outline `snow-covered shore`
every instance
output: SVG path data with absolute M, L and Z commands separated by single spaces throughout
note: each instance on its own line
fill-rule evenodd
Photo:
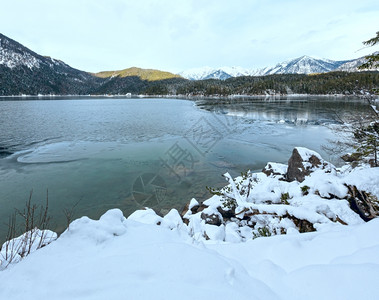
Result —
M 379 240 L 376 238 L 379 230 L 379 219 L 355 226 L 341 226 L 330 231 L 276 236 L 251 240 L 244 243 L 211 243 L 197 242 L 183 234 L 181 230 L 145 224 L 124 218 L 118 209 L 109 211 L 96 222 L 85 217 L 75 221 L 61 237 L 50 245 L 35 252 L 20 263 L 0 272 L 0 299 L 110 299 L 114 297 L 126 299 L 307 299 L 377 299 L 377 278 L 379 278 Z
M 73 221 L 68 229 L 55 241 L 29 255 L 20 262 L 12 265 L 0 272 L 0 299 L 109 299 L 114 297 L 126 299 L 350 299 L 377 299 L 378 294 L 376 286 L 379 273 L 379 217 L 366 222 L 349 205 L 350 185 L 374 197 L 379 198 L 379 168 L 336 169 L 312 151 L 302 148 L 296 148 L 296 152 L 302 157 L 303 174 L 290 174 L 291 166 L 269 163 L 264 173 L 248 174 L 234 180 L 227 176 L 229 187 L 200 204 L 193 199 L 182 214 L 173 209 L 165 216 L 158 216 L 152 209 L 138 210 L 126 219 L 119 209 L 108 210 L 99 220 L 92 220 L 86 217 Z M 230 209 L 219 210 L 226 201 L 234 198 L 236 206 Z M 261 238 L 259 228 L 265 228 L 272 236 Z M 310 232 L 305 232 L 300 222 L 305 222 Z M 297 176 L 298 180 L 290 180 L 291 176 Z

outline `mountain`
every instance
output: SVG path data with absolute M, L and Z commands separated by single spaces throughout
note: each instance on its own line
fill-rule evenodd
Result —
M 118 71 L 111 71 L 101 72 L 93 74 L 75 69 L 61 61 L 50 57 L 42 56 L 36 53 L 17 42 L 0 33 L 0 96 L 5 95 L 19 95 L 24 94 L 31 95 L 44 94 L 42 95 L 57 94 L 65 95 L 70 94 L 100 94 L 153 93 L 168 93 L 169 91 L 156 85 L 160 82 L 174 85 L 186 80 L 177 75 L 167 72 L 157 70 L 134 68 L 136 67 Z
M 320 73 L 324 73 L 332 71 L 336 69 L 348 61 L 336 61 L 325 59 L 317 59 L 307 56 L 303 56 L 298 58 L 280 63 L 274 67 L 269 69 L 262 75 L 283 74 L 305 74 Z
M 348 61 L 337 68 L 336 71 L 356 72 L 363 71 L 368 71 L 377 70 L 374 68 L 362 70 L 358 69 L 359 65 L 360 66 L 367 61 L 366 60 L 365 57 L 361 57 L 356 59 Z M 374 54 L 378 55 L 379 53 L 379 52 L 375 52 Z
M 232 77 L 231 75 L 222 70 L 214 70 L 213 72 L 207 75 L 204 79 L 217 79 L 224 80 L 229 78 Z
M 89 73 L 75 69 L 59 60 L 37 54 L 19 43 L 5 36 L 0 33 L 0 96 L 7 95 L 19 95 L 24 94 L 31 95 L 44 94 L 72 95 L 89 94 L 97 95 L 110 94 L 116 95 L 129 93 L 136 94 L 161 95 L 222 95 L 241 94 L 252 95 L 270 93 L 274 90 L 281 93 L 287 93 L 289 89 L 295 93 L 321 94 L 325 93 L 332 94 L 349 92 L 354 93 L 373 88 L 373 84 L 377 86 L 378 73 L 349 73 L 345 72 L 322 74 L 331 71 L 357 71 L 357 66 L 364 62 L 364 58 L 345 61 L 335 61 L 323 59 L 316 59 L 305 56 L 278 64 L 273 67 L 268 67 L 261 69 L 246 69 L 239 67 L 225 67 L 216 69 L 208 67 L 189 70 L 178 75 L 157 70 L 148 69 L 132 68 L 116 71 L 108 71 L 96 73 Z M 201 79 L 223 79 L 214 81 L 196 82 Z M 316 76 L 307 76 L 303 74 L 322 73 Z M 324 83 L 327 79 L 331 82 L 327 87 Z
M 48 57 L 42 56 L 34 52 L 15 41 L 1 34 L 0 35 L 0 95 L 39 94 L 87 94 L 91 90 L 100 85 L 100 81 L 89 73 L 75 69 L 61 61 Z
M 207 67 L 198 68 L 194 68 L 184 71 L 178 74 L 184 78 L 191 80 L 196 80 L 209 79 L 208 77 L 212 74 L 218 70 L 210 67 L 205 66 Z M 231 77 L 230 74 L 229 77 Z
M 134 76 L 138 77 L 143 80 L 152 81 L 164 80 L 169 79 L 175 78 L 179 78 L 182 76 L 168 72 L 158 70 L 150 69 L 143 69 L 135 67 L 132 67 L 127 69 L 116 71 L 104 71 L 96 73 L 93 73 L 94 76 L 102 78 L 117 77 L 127 77 Z
M 303 56 L 298 58 L 297 58 L 280 63 L 272 67 L 267 67 L 260 69 L 246 69 L 239 67 L 230 67 L 212 68 L 208 67 L 192 69 L 179 73 L 183 77 L 187 79 L 194 80 L 217 79 L 225 80 L 226 78 L 245 76 L 263 76 L 277 74 L 305 74 L 324 73 L 332 71 L 345 71 L 354 72 L 358 71 L 357 67 L 365 61 L 364 57 L 356 59 L 350 60 L 335 61 L 327 59 L 318 59 L 307 56 Z

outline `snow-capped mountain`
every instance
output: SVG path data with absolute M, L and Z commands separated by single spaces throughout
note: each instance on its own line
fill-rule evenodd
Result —
M 90 74 L 73 68 L 61 61 L 48 57 L 42 56 L 34 52 L 17 42 L 1 34 L 0 35 L 0 95 L 19 94 L 76 94 L 85 93 L 96 85 L 97 79 Z
M 348 61 L 337 68 L 336 71 L 356 72 L 361 71 L 363 70 L 358 69 L 359 65 L 360 66 L 367 61 L 366 60 L 365 57 L 361 57 L 356 59 Z M 376 70 L 374 69 L 366 69 L 363 71 L 369 70 Z M 374 54 L 378 55 L 379 53 L 379 52 L 375 52 Z
M 150 93 L 155 92 L 162 93 L 161 89 L 155 87 L 154 77 L 155 78 L 174 74 L 157 70 L 147 70 L 136 68 L 131 68 L 118 71 L 103 72 L 96 74 L 90 73 L 73 68 L 62 61 L 40 55 L 17 42 L 1 34 L 0 35 L 0 96 L 7 95 L 36 95 L 40 94 L 44 95 L 57 94 L 66 95 L 75 94 L 122 94 L 133 93 L 138 94 L 148 92 Z M 186 81 L 182 78 L 169 78 L 165 82 L 176 82 Z
M 30 69 L 35 68 L 39 68 L 40 64 L 40 59 L 30 53 L 26 52 L 20 47 L 21 45 L 12 44 L 8 39 L 5 39 L 0 33 L 0 64 L 12 69 L 18 66 L 24 65 Z
M 67 69 L 64 71 L 71 73 L 78 70 L 72 68 L 63 62 L 49 57 L 42 56 L 34 52 L 15 41 L 1 34 L 0 35 L 0 64 L 12 69 L 19 67 L 26 67 L 30 69 L 39 68 L 42 66 L 46 66 L 55 69 L 59 69 L 63 72 L 62 68 Z
M 224 80 L 231 77 L 248 76 L 261 76 L 273 74 L 299 74 L 322 73 L 332 71 L 357 71 L 357 66 L 364 62 L 364 58 L 345 61 L 335 61 L 324 59 L 317 59 L 305 56 L 284 62 L 272 67 L 267 67 L 260 69 L 248 69 L 240 67 L 230 67 L 214 68 L 208 67 L 193 69 L 180 73 L 183 78 L 173 78 L 151 82 L 149 78 L 143 78 L 143 71 L 153 71 L 153 79 L 161 71 L 153 70 L 144 70 L 136 68 L 131 68 L 120 71 L 103 72 L 96 74 L 86 72 L 75 69 L 66 64 L 62 61 L 40 55 L 25 47 L 19 43 L 5 36 L 0 33 L 0 96 L 7 95 L 17 95 L 26 94 L 30 95 L 45 94 L 125 94 L 129 93 L 140 94 L 163 94 L 169 92 L 175 93 L 179 91 L 184 94 L 192 92 L 190 85 L 186 86 L 188 82 L 185 78 L 192 80 L 211 79 L 219 79 Z
M 187 79 L 192 80 L 197 80 L 208 79 L 208 77 L 212 74 L 218 70 L 207 66 L 204 67 L 200 68 L 193 68 L 179 73 L 179 75 Z
M 267 70 L 263 75 L 279 74 L 303 74 L 322 73 L 329 72 L 334 70 L 348 61 L 335 61 L 327 59 L 317 59 L 307 56 L 303 56 L 298 58 L 291 60 L 286 61 L 282 63 L 277 64 L 276 66 L 272 68 Z
M 191 80 L 216 79 L 221 79 L 223 80 L 231 77 L 248 76 L 262 76 L 276 74 L 304 74 L 323 73 L 333 71 L 357 71 L 357 67 L 365 61 L 364 57 L 351 60 L 335 61 L 327 59 L 318 59 L 307 56 L 303 56 L 298 58 L 297 58 L 280 63 L 272 67 L 267 67 L 260 69 L 247 69 L 240 67 L 230 67 L 212 68 L 208 67 L 192 69 L 183 72 L 178 75 Z

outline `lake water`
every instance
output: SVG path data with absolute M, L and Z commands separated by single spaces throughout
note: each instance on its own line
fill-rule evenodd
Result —
M 49 194 L 49 208 L 52 219 L 52 228 L 61 232 L 65 225 L 64 208 L 70 209 L 76 202 L 75 217 L 86 215 L 96 219 L 108 209 L 118 207 L 127 215 L 144 206 L 152 207 L 163 214 L 173 207 L 180 209 L 193 197 L 201 201 L 209 197 L 206 186 L 219 187 L 225 183 L 221 175 L 227 171 L 236 177 L 241 171 L 262 169 L 268 161 L 286 163 L 294 146 L 305 146 L 321 153 L 325 159 L 334 159 L 322 150 L 321 146 L 328 143 L 328 139 L 334 139 L 335 135 L 326 125 L 336 123 L 336 114 L 351 114 L 368 111 L 367 105 L 359 100 L 332 98 L 301 98 L 278 100 L 240 100 L 234 104 L 229 101 L 202 100 L 194 101 L 170 99 L 103 99 L 71 98 L 52 100 L 24 100 L 7 98 L 0 102 L 0 217 L 1 222 L 0 241 L 3 238 L 8 218 L 15 208 L 22 209 L 32 190 L 34 203 L 44 203 L 47 189 Z

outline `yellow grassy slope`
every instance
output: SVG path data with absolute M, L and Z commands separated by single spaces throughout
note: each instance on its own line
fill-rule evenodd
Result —
M 127 69 L 115 71 L 106 71 L 95 73 L 92 74 L 98 77 L 105 78 L 106 78 L 114 76 L 125 77 L 135 76 L 139 77 L 143 80 L 154 81 L 175 78 L 181 78 L 180 76 L 169 72 L 162 71 L 151 69 L 143 69 L 135 67 L 132 67 Z

